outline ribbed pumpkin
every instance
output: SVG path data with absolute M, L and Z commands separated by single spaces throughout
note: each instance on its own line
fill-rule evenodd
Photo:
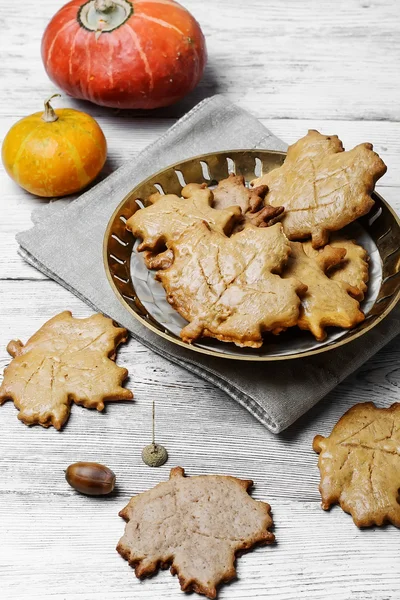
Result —
M 57 12 L 46 29 L 42 41 L 42 57 L 45 68 L 52 81 L 73 97 L 87 100 L 107 107 L 148 109 L 170 105 L 179 100 L 194 88 L 202 76 L 206 61 L 205 41 L 199 25 L 191 14 L 183 7 L 172 0 L 72 0 Z
M 12 126 L 4 140 L 2 148 L 2 159 L 6 170 L 12 179 L 27 191 L 42 197 L 56 197 L 68 195 L 79 191 L 92 182 L 101 170 L 106 160 L 107 146 L 103 132 L 95 120 L 87 114 L 73 109 L 58 109 L 54 111 L 50 104 L 51 97 L 45 104 L 45 112 L 38 112 L 22 119 Z

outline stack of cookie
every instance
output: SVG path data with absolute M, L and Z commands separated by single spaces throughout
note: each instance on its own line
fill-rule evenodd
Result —
M 365 319 L 359 305 L 367 289 L 368 275 L 368 256 L 365 250 L 340 230 L 369 211 L 375 203 L 371 197 L 376 182 L 386 171 L 386 166 L 368 142 L 346 152 L 337 136 L 326 136 L 312 130 L 290 147 L 283 165 L 255 180 L 247 188 L 243 177 L 232 174 L 220 182 L 213 191 L 204 184 L 187 184 L 182 191 L 182 196 L 154 194 L 148 200 L 147 207 L 139 210 L 127 221 L 126 227 L 143 241 L 137 249 L 144 252 L 147 267 L 158 270 L 157 277 L 165 288 L 168 301 L 188 322 L 179 335 L 190 344 L 201 337 L 210 337 L 241 346 L 257 348 L 263 344 L 263 333 L 279 334 L 292 326 L 311 331 L 318 341 L 324 340 L 327 326 L 351 328 Z

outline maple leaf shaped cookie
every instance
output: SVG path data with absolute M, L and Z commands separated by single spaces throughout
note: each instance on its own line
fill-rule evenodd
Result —
M 228 178 L 221 180 L 213 191 L 214 202 L 213 203 L 214 208 L 221 209 L 236 205 L 241 207 L 242 217 L 235 226 L 234 230 L 240 230 L 248 222 L 256 226 L 265 227 L 274 224 L 283 212 L 285 208 L 272 206 L 264 203 L 264 197 L 268 190 L 267 186 L 263 185 L 253 188 L 247 188 L 245 184 L 245 180 L 243 176 L 238 176 L 231 173 Z
M 359 308 L 359 303 L 355 298 L 359 296 L 359 290 L 346 283 L 330 279 L 326 274 L 329 269 L 340 263 L 345 258 L 346 250 L 342 248 L 334 248 L 328 245 L 314 257 L 310 257 L 305 253 L 302 242 L 291 242 L 291 254 L 286 268 L 281 277 L 296 278 L 306 285 L 308 289 L 302 297 L 300 315 L 297 325 L 302 329 L 310 330 L 318 341 L 322 341 L 326 336 L 325 327 L 332 326 L 351 328 L 366 318 Z
M 127 522 L 124 535 L 118 543 L 117 550 L 135 569 L 136 577 L 141 578 L 154 574 L 159 566 L 166 568 L 171 565 L 171 574 L 177 574 L 183 591 L 192 590 L 213 599 L 217 594 L 217 586 L 234 578 L 236 574 L 234 563 L 236 552 L 250 549 L 256 544 L 274 542 L 274 536 L 269 530 L 273 524 L 270 514 L 270 506 L 266 503 L 253 500 L 248 493 L 253 481 L 244 481 L 233 477 L 213 475 L 185 477 L 183 468 L 177 467 L 171 470 L 169 481 L 158 484 L 152 489 L 133 497 L 125 508 L 119 513 Z
M 225 179 L 221 180 L 213 191 L 214 202 L 213 204 L 214 208 L 221 209 L 236 205 L 240 206 L 242 213 L 250 212 L 254 212 L 259 209 L 263 202 L 263 199 L 268 190 L 266 185 L 250 188 L 246 188 L 244 177 L 232 173 Z
M 158 251 L 178 238 L 187 228 L 196 223 L 204 221 L 217 231 L 230 233 L 236 220 L 241 216 L 241 210 L 237 205 L 221 210 L 212 209 L 213 196 L 212 191 L 207 188 L 206 184 L 189 184 L 182 189 L 182 198 L 172 194 L 165 195 L 155 194 L 150 198 L 151 205 L 138 211 L 128 219 L 126 226 L 135 236 L 141 238 L 142 242 L 138 247 L 139 251 L 147 250 Z
M 359 294 L 355 297 L 360 301 L 363 300 L 369 278 L 368 254 L 365 249 L 354 241 L 347 238 L 340 233 L 332 234 L 329 245 L 334 248 L 342 248 L 346 250 L 346 254 L 343 260 L 329 271 L 327 274 L 331 280 L 345 283 L 359 290 Z M 311 242 L 307 242 L 302 244 L 305 253 L 312 258 L 317 258 L 319 251 L 313 248 Z
M 386 166 L 369 143 L 360 144 L 353 149 L 345 152 L 341 142 L 337 136 L 325 136 L 314 130 L 310 130 L 307 135 L 289 147 L 284 164 L 252 182 L 253 186 L 267 185 L 269 190 L 265 200 L 273 206 L 283 206 L 285 210 L 282 221 L 286 235 L 292 240 L 312 237 L 312 243 L 315 248 L 325 245 L 329 239 L 329 232 L 338 230 L 365 214 L 371 209 L 374 203 L 371 196 L 375 183 L 386 171 Z
M 388 408 L 378 408 L 371 402 L 357 404 L 345 413 L 334 427 L 331 435 L 325 438 L 319 434 L 314 438 L 313 448 L 319 455 L 318 463 L 321 476 L 320 489 L 323 510 L 327 510 L 334 504 L 338 503 L 345 512 L 350 513 L 357 527 L 380 526 L 388 522 L 400 528 L 400 403 L 396 403 Z
M 210 211 L 203 220 L 209 224 L 212 229 L 230 234 L 242 230 L 247 223 L 262 227 L 273 225 L 284 211 L 283 207 L 273 207 L 269 205 L 264 205 L 263 199 L 267 190 L 267 185 L 252 189 L 246 188 L 244 177 L 231 174 L 225 180 L 221 180 L 216 188 L 211 192 L 205 185 L 191 184 L 182 189 L 182 194 L 191 201 L 201 194 L 203 199 L 212 203 L 212 207 L 220 212 L 217 219 L 215 212 Z M 149 243 L 156 249 L 144 251 L 144 260 L 147 268 L 156 270 L 169 268 L 173 261 L 173 252 L 169 249 L 162 252 L 156 251 L 160 246 L 160 241 L 167 246 L 183 232 L 185 227 L 199 222 L 198 215 L 194 216 L 193 209 L 190 205 L 185 209 L 187 221 L 183 224 L 182 220 L 175 224 L 166 219 L 165 212 L 161 217 L 161 228 L 172 227 L 165 237 L 158 231 L 155 246 L 153 240 Z M 148 229 L 144 230 L 142 226 L 143 220 L 147 220 L 149 215 L 155 213 L 148 211 L 147 215 L 143 213 L 129 219 L 126 226 L 143 239 L 148 234 Z M 152 204 L 165 201 L 166 196 L 156 193 L 147 200 Z M 170 196 L 166 204 L 159 204 L 158 207 L 174 205 L 178 201 L 181 208 L 183 200 Z M 139 250 L 143 250 L 144 246 L 140 244 Z M 177 225 L 176 230 L 171 229 Z M 239 211 L 234 207 L 240 207 Z
M 282 279 L 278 274 L 286 261 L 290 251 L 290 245 L 279 223 L 269 228 L 259 228 L 249 225 L 229 238 L 201 223 L 186 230 L 179 239 L 170 245 L 175 258 L 168 269 L 157 272 L 157 277 L 165 288 L 168 301 L 189 323 L 180 333 L 182 339 L 189 343 L 201 337 L 212 337 L 241 346 L 260 347 L 263 342 L 262 333 L 266 331 L 277 333 L 297 324 L 300 301 L 298 294 L 304 293 L 306 287 L 296 278 Z
M 127 370 L 116 365 L 114 361 L 117 346 L 127 339 L 127 330 L 113 325 L 112 320 L 98 313 L 86 319 L 75 319 L 68 310 L 47 321 L 24 345 L 19 341 L 11 341 L 6 349 L 14 358 L 4 372 L 4 377 L 0 390 L 0 406 L 7 400 L 13 400 L 15 405 L 19 410 L 18 418 L 27 425 L 39 424 L 46 428 L 52 425 L 57 429 L 61 428 L 68 418 L 72 401 L 87 408 L 104 409 L 104 400 L 128 400 L 133 398 L 132 392 L 120 386 L 128 374 Z

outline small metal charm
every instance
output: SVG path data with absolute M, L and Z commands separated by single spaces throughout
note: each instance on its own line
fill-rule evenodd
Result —
M 145 464 L 151 467 L 157 467 L 161 466 L 166 462 L 168 458 L 168 454 L 166 449 L 162 446 L 155 443 L 155 403 L 153 400 L 152 423 L 152 443 L 146 446 L 142 451 L 142 459 Z

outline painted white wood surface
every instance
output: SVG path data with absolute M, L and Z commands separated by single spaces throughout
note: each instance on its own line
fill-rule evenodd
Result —
M 281 436 L 273 436 L 246 411 L 217 390 L 130 340 L 119 354 L 119 362 L 130 370 L 129 385 L 135 393 L 134 403 L 115 403 L 102 414 L 75 407 L 63 433 L 39 428 L 29 429 L 17 421 L 12 402 L 0 407 L 0 596 L 2 600 L 164 600 L 184 598 L 175 579 L 166 571 L 141 584 L 114 549 L 124 526 L 117 514 L 131 496 L 167 478 L 170 466 L 183 465 L 189 474 L 220 473 L 255 479 L 254 498 L 267 500 L 273 507 L 277 545 L 252 552 L 238 560 L 238 581 L 221 589 L 220 599 L 327 600 L 395 600 L 400 598 L 400 533 L 393 527 L 359 531 L 339 507 L 326 514 L 319 507 L 317 458 L 310 446 L 315 433 L 328 434 L 337 418 L 354 403 L 371 399 L 384 407 L 400 399 L 400 342 L 396 339 Z M 377 189 L 400 211 L 400 3 L 396 0 L 287 0 L 211 1 L 188 0 L 184 2 L 200 22 L 208 39 L 209 65 L 200 88 L 179 106 L 145 116 L 131 111 L 122 114 L 63 98 L 64 105 L 79 106 L 97 117 L 109 142 L 109 173 L 160 135 L 197 100 L 219 90 L 262 119 L 263 123 L 289 143 L 311 128 L 340 135 L 347 147 L 363 141 L 371 141 L 390 168 Z M 69 307 L 77 317 L 89 315 L 92 311 L 77 298 L 24 263 L 17 254 L 15 233 L 30 226 L 30 211 L 44 202 L 25 193 L 0 171 L 0 370 L 9 362 L 4 348 L 11 338 L 27 339 L 47 318 Z M 40 109 L 43 99 L 55 90 L 43 71 L 39 51 L 41 34 L 49 18 L 63 3 L 57 0 L 27 0 L 9 4 L 0 29 L 0 141 L 15 119 Z M 65 483 L 63 469 L 75 460 L 97 460 L 110 466 L 117 473 L 118 493 L 110 499 L 88 499 L 73 492 Z M 139 451 L 150 440 L 152 398 L 156 401 L 158 438 L 169 449 L 170 461 L 161 469 L 149 469 L 142 464 Z

